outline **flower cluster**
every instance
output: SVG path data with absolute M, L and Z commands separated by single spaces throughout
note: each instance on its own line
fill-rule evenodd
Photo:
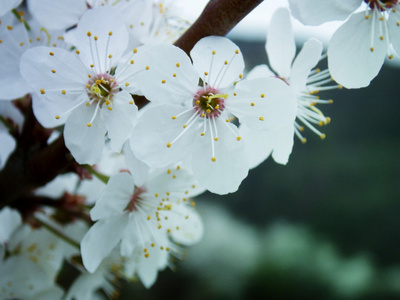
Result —
M 6 194 L 0 216 L 0 298 L 41 299 L 93 299 L 100 288 L 111 297 L 117 293 L 114 284 L 118 278 L 139 279 L 147 289 L 154 284 L 159 271 L 172 266 L 171 257 L 182 258 L 187 248 L 202 238 L 203 225 L 192 198 L 206 191 L 222 195 L 235 192 L 250 170 L 271 156 L 277 163 L 287 164 L 296 136 L 304 143 L 306 139 L 303 132 L 306 128 L 324 140 L 325 134 L 317 128 L 331 122 L 316 105 L 333 102 L 319 97 L 319 92 L 344 87 L 353 88 L 366 86 L 378 72 L 386 55 L 391 59 L 400 48 L 398 1 L 365 1 L 365 11 L 352 14 L 362 0 L 344 4 L 339 1 L 290 1 L 293 15 L 308 24 L 319 24 L 326 21 L 350 17 L 333 37 L 327 55 L 322 55 L 323 44 L 311 37 L 297 55 L 288 9 L 279 9 L 272 18 L 267 37 L 266 50 L 270 66 L 261 65 L 246 73 L 243 55 L 239 47 L 227 38 L 219 36 L 207 36 L 197 40 L 189 54 L 173 44 L 190 25 L 169 2 L 153 0 L 109 1 L 60 0 L 56 2 L 41 0 L 16 1 L 5 0 L 0 3 L 0 55 L 2 62 L 0 77 L 0 167 L 6 175 L 23 156 L 21 165 L 34 168 L 37 164 L 25 162 L 38 158 L 42 152 L 65 144 L 65 165 L 57 164 L 54 176 L 36 181 L 17 196 Z M 55 283 L 65 260 L 81 273 L 66 292 Z M 317 63 L 328 56 L 329 70 L 319 70 Z M 51 164 L 45 156 L 40 165 Z M 23 267 L 33 271 L 21 274 Z M 34 175 L 40 176 L 41 168 Z

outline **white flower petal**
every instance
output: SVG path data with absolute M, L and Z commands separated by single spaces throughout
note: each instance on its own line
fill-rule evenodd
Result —
M 255 66 L 246 76 L 246 79 L 253 79 L 263 77 L 273 77 L 277 75 L 271 71 L 269 67 L 265 64 Z
M 2 0 L 0 3 L 0 16 L 2 16 L 13 9 L 14 8 L 15 8 L 23 1 L 21 0 Z
M 106 258 L 121 239 L 122 233 L 127 223 L 127 216 L 123 215 L 105 219 L 102 219 L 95 223 L 89 230 L 81 242 L 81 251 L 83 263 L 86 269 L 91 273 L 95 271 L 104 258 Z
M 3 168 L 9 157 L 14 150 L 16 146 L 16 142 L 12 136 L 7 132 L 9 131 L 1 126 L 0 127 L 0 140 L 1 144 L 0 153 L 0 170 Z
M 152 102 L 159 102 L 173 104 L 179 104 L 193 97 L 197 90 L 199 78 L 187 54 L 177 47 L 167 44 L 159 44 L 159 45 L 140 47 L 137 50 L 137 57 L 132 67 L 141 68 L 144 70 L 135 78 L 143 94 Z
M 257 167 L 260 164 L 272 154 L 273 159 L 278 163 L 285 165 L 288 161 L 289 156 L 292 151 L 294 140 L 294 125 L 276 130 L 254 130 L 249 128 L 245 125 L 241 125 L 240 132 L 245 142 L 246 153 L 249 161 L 250 169 Z
M 340 84 L 347 88 L 358 88 L 368 86 L 370 82 L 379 72 L 384 61 L 387 50 L 386 41 L 379 39 L 379 20 L 373 21 L 374 17 L 366 18 L 364 12 L 360 12 L 352 15 L 347 22 L 338 29 L 332 37 L 328 50 L 328 61 L 329 69 L 334 80 Z M 373 46 L 373 51 L 370 50 Z
M 63 0 L 59 1 L 45 0 L 31 0 L 27 2 L 29 10 L 36 19 L 47 29 L 61 30 L 65 30 L 70 27 L 77 24 L 80 18 L 88 8 L 86 3 L 82 0 Z
M 190 246 L 198 243 L 201 239 L 203 235 L 204 228 L 203 227 L 203 223 L 199 215 L 196 211 L 185 205 L 175 205 L 174 210 L 177 214 L 174 224 L 171 227 L 175 230 L 171 230 L 171 236 L 173 241 L 181 245 Z
M 124 143 L 128 138 L 137 122 L 138 116 L 137 118 L 138 111 L 137 107 L 132 101 L 131 95 L 127 92 L 122 90 L 115 95 L 113 105 L 111 106 L 112 110 L 102 109 L 104 119 L 110 140 L 110 148 L 116 152 L 120 152 Z
M 270 23 L 267 36 L 266 49 L 271 68 L 281 77 L 288 78 L 290 74 L 291 66 L 296 51 L 296 47 L 292 27 L 291 25 L 289 11 L 284 8 L 279 8 L 274 14 Z
M 315 0 L 289 0 L 290 10 L 291 8 L 292 15 L 303 23 L 307 25 L 319 25 L 326 22 L 330 21 L 339 20 L 344 20 L 355 10 L 362 4 L 362 0 L 331 0 L 327 1 Z
M 321 57 L 321 53 L 323 49 L 323 46 L 321 42 L 315 39 L 309 39 L 303 46 L 302 50 L 300 52 L 296 57 L 293 63 L 292 68 L 289 79 L 290 85 L 296 92 L 300 92 L 306 85 L 307 79 L 310 73 L 311 69 L 315 67 L 319 61 Z
M 196 140 L 192 148 L 192 169 L 195 176 L 198 181 L 203 187 L 216 194 L 225 194 L 235 192 L 238 188 L 243 179 L 248 175 L 248 164 L 244 149 L 244 145 L 242 141 L 237 141 L 236 138 L 238 136 L 237 129 L 233 124 L 227 123 L 223 120 L 219 120 L 217 123 L 218 136 L 219 140 L 217 141 L 212 140 L 210 133 L 210 129 L 207 130 L 205 135 Z M 214 145 L 214 156 L 216 160 L 212 161 L 213 154 L 212 151 L 212 142 Z
M 80 58 L 88 68 L 92 63 L 97 73 L 106 73 L 113 64 L 111 63 L 119 61 L 127 46 L 129 35 L 121 14 L 116 9 L 109 5 L 88 10 L 82 17 L 78 23 L 76 30 L 65 36 L 66 41 L 76 46 L 80 53 Z M 108 58 L 110 54 L 113 58 Z
M 8 207 L 4 207 L 0 212 L 0 244 L 6 243 L 9 239 L 13 232 L 21 225 L 22 225 L 22 219 L 18 211 L 13 209 L 11 209 Z
M 293 124 L 297 111 L 297 102 L 292 89 L 283 81 L 277 78 L 256 78 L 258 79 L 246 80 L 237 83 L 235 90 L 236 96 L 230 96 L 226 104 L 226 108 L 236 116 L 238 117 L 241 124 L 245 124 L 254 129 L 267 129 L 272 130 L 288 126 L 289 124 Z
M 392 12 L 387 22 L 388 22 L 388 29 L 391 43 L 396 52 L 400 55 L 400 26 L 398 25 L 400 22 L 400 12 L 397 10 L 396 12 Z
M 171 117 L 176 116 L 187 108 L 181 106 L 165 105 L 160 105 L 149 109 L 141 116 L 139 121 L 133 132 L 131 139 L 131 147 L 137 157 L 151 167 L 163 167 L 175 162 L 183 160 L 190 152 L 191 146 L 195 136 L 190 127 L 183 135 L 182 133 L 184 130 L 183 126 L 194 112 L 190 112 L 174 119 Z M 171 142 L 181 134 L 182 134 L 169 148 L 166 144 Z
M 101 197 L 96 201 L 95 205 L 90 212 L 91 217 L 94 221 L 99 219 L 106 218 L 110 217 L 114 215 L 119 215 L 123 214 L 133 193 L 134 183 L 132 177 L 127 173 L 123 172 L 115 175 L 111 177 Z
M 88 108 L 84 103 L 82 105 L 73 110 L 68 118 L 64 128 L 64 134 L 65 144 L 78 163 L 83 164 L 95 164 L 101 159 L 106 130 L 103 123 L 97 115 L 90 128 L 87 126 L 95 112 L 95 108 L 96 104 L 90 105 Z
M 240 78 L 240 76 L 243 72 L 244 68 L 244 62 L 243 57 L 237 45 L 225 37 L 209 36 L 198 41 L 191 51 L 190 55 L 193 61 L 193 65 L 200 77 L 212 87 L 217 88 L 222 88 L 227 87 Z M 209 75 L 205 75 L 206 72 Z

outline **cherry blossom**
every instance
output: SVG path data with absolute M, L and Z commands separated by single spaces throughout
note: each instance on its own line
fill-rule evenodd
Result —
M 128 42 L 128 33 L 118 12 L 109 7 L 100 7 L 89 11 L 81 19 L 76 30 L 66 36 L 66 40 L 78 48 L 73 52 L 56 48 L 36 47 L 26 52 L 21 59 L 21 71 L 25 79 L 35 92 L 33 96 L 33 107 L 36 117 L 44 127 L 53 127 L 65 123 L 64 133 L 66 145 L 78 162 L 93 164 L 100 160 L 105 140 L 105 133 L 110 140 L 110 148 L 118 153 L 136 123 L 137 108 L 129 92 L 136 91 L 132 78 L 135 53 L 139 50 L 135 49 L 122 58 Z
M 131 146 L 137 157 L 152 167 L 163 166 L 183 160 L 188 161 L 199 183 L 212 192 L 222 194 L 236 191 L 240 183 L 247 175 L 249 167 L 244 148 L 244 143 L 236 125 L 233 124 L 234 116 L 238 118 L 241 124 L 246 124 L 253 129 L 282 128 L 293 122 L 295 115 L 295 99 L 289 87 L 281 80 L 274 78 L 260 78 L 240 81 L 244 66 L 243 58 L 238 47 L 227 38 L 211 36 L 201 39 L 191 51 L 192 64 L 189 58 L 182 50 L 168 44 L 144 48 L 143 52 L 147 56 L 141 61 L 147 61 L 146 71 L 138 79 L 142 92 L 154 103 L 140 116 L 140 121 L 131 138 Z M 201 79 L 202 85 L 197 85 Z
M 380 70 L 385 58 L 393 59 L 393 50 L 400 54 L 400 6 L 398 0 L 383 0 L 319 1 L 313 0 L 299 1 L 289 0 L 290 6 L 294 16 L 307 25 L 318 25 L 328 21 L 348 19 L 332 36 L 328 49 L 328 61 L 331 74 L 335 81 L 347 88 L 358 88 L 368 86 L 371 80 L 376 77 Z M 354 12 L 362 3 L 364 8 L 362 12 Z
M 277 130 L 254 131 L 244 124 L 240 128 L 243 137 L 248 139 L 246 146 L 251 168 L 257 166 L 271 154 L 275 161 L 281 164 L 286 164 L 292 151 L 294 132 L 304 144 L 306 140 L 301 133 L 306 127 L 324 139 L 326 134 L 320 132 L 315 126 L 321 126 L 330 122 L 330 118 L 326 117 L 315 105 L 319 103 L 330 103 L 330 100 L 319 99 L 318 92 L 328 89 L 337 88 L 337 86 L 322 86 L 332 81 L 328 71 L 312 70 L 321 59 L 322 43 L 315 39 L 308 39 L 295 59 L 296 47 L 288 10 L 283 8 L 277 10 L 272 18 L 267 37 L 266 50 L 270 64 L 275 73 L 271 71 L 267 65 L 261 65 L 256 67 L 248 74 L 247 78 L 256 78 L 268 76 L 273 76 L 279 78 L 289 86 L 297 98 L 297 114 L 295 122 Z
M 158 270 L 164 269 L 168 262 L 169 252 L 174 251 L 174 245 L 169 238 L 184 245 L 190 245 L 198 241 L 202 235 L 202 223 L 197 214 L 189 204 L 188 198 L 204 191 L 197 186 L 194 179 L 184 170 L 178 167 L 161 171 L 153 171 L 142 185 L 136 187 L 134 181 L 130 174 L 123 172 L 111 177 L 104 192 L 91 211 L 91 218 L 96 222 L 90 229 L 81 242 L 81 250 L 84 265 L 89 272 L 94 273 L 99 265 L 112 251 L 115 247 L 119 245 L 121 255 L 126 258 L 125 272 L 132 277 L 136 273 L 147 288 L 155 282 Z

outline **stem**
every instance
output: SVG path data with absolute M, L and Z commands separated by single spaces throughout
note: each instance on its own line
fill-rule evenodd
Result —
M 107 184 L 110 178 L 110 177 L 105 175 L 98 172 L 92 167 L 88 165 L 82 165 L 83 169 L 84 168 L 90 173 L 96 177 L 104 183 Z
M 202 13 L 192 26 L 175 42 L 175 45 L 183 50 L 188 54 L 193 47 L 201 38 L 212 35 L 224 36 L 238 23 L 257 6 L 264 0 L 210 0 L 206 6 Z
M 71 245 L 79 250 L 80 250 L 80 244 L 75 241 L 66 235 L 62 232 L 43 221 L 36 217 L 34 217 L 35 221 L 36 221 L 51 232 L 58 237 Z

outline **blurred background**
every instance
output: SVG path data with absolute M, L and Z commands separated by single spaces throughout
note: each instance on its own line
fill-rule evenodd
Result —
M 400 299 L 400 130 L 399 122 L 400 110 L 399 69 L 386 63 L 381 72 L 368 88 L 356 90 L 332 90 L 320 95 L 322 99 L 334 99 L 334 104 L 319 106 L 326 116 L 331 116 L 332 122 L 321 129 L 327 136 L 324 141 L 311 132 L 304 133 L 308 141 L 304 146 L 297 138 L 288 165 L 284 166 L 275 163 L 270 158 L 257 168 L 251 171 L 236 193 L 224 196 L 219 196 L 208 193 L 196 199 L 197 207 L 204 220 L 205 236 L 199 244 L 182 251 L 186 259 L 173 261 L 172 268 L 159 273 L 159 279 L 149 291 L 139 283 L 123 285 L 120 299 L 159 299 L 163 298 L 190 299 Z M 242 50 L 249 70 L 255 65 L 268 62 L 264 47 L 268 21 L 267 14 L 271 15 L 276 5 L 272 5 L 255 13 L 265 19 L 258 25 L 259 19 L 235 29 L 230 36 Z M 306 38 L 316 35 L 326 42 L 338 23 L 332 23 L 313 33 L 314 28 L 299 29 L 299 49 Z M 258 33 L 249 38 L 245 27 L 258 29 Z M 279 6 L 285 6 L 286 1 L 281 1 Z

